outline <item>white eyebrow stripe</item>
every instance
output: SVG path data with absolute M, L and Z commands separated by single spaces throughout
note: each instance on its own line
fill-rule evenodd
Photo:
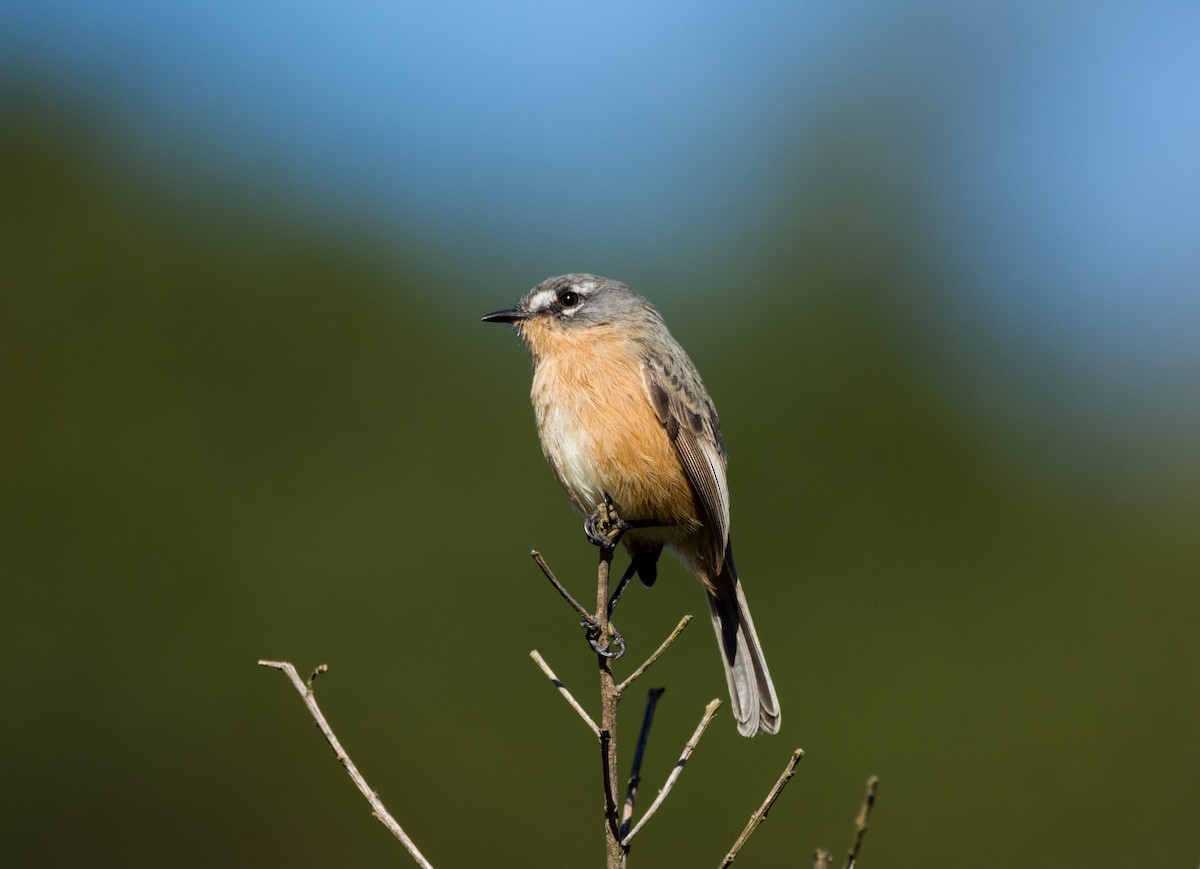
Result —
M 539 291 L 532 296 L 529 301 L 529 309 L 536 312 L 547 308 L 556 301 L 556 293 L 551 289 L 547 288 Z

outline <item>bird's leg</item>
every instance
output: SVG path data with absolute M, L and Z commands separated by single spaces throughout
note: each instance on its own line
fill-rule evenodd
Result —
M 636 573 L 638 568 L 638 563 L 636 558 L 632 559 L 628 568 L 610 597 L 607 606 L 607 611 L 610 618 L 616 605 L 624 591 L 629 584 Z
M 620 517 L 610 496 L 604 492 L 604 499 L 584 522 L 584 531 L 590 542 L 604 549 L 613 550 L 627 531 L 640 528 L 663 527 L 674 524 L 655 519 L 624 520 Z M 585 621 L 580 624 L 587 629 L 588 641 L 595 652 L 606 657 L 615 658 L 624 654 L 625 642 L 619 632 L 609 622 L 609 630 L 612 638 L 607 649 L 599 647 L 600 631 L 594 622 Z M 608 601 L 606 612 L 609 617 L 624 591 L 638 570 L 639 562 L 635 556 Z
M 596 508 L 594 512 L 585 519 L 583 525 L 585 534 L 593 545 L 615 547 L 623 535 L 629 530 L 645 528 L 662 527 L 678 524 L 654 518 L 626 520 L 619 516 L 610 496 L 605 492 L 603 501 Z
M 629 527 L 619 516 L 610 496 L 605 492 L 602 501 L 584 523 L 584 530 L 590 541 L 601 548 L 601 567 L 607 577 L 607 566 L 611 565 L 613 553 L 621 537 Z M 609 620 L 612 605 L 607 605 L 602 620 L 598 609 L 595 619 L 586 619 L 580 624 L 585 628 L 589 645 L 599 655 L 606 658 L 617 658 L 625 653 L 625 641 Z M 609 637 L 601 638 L 605 627 Z M 622 585 L 628 581 L 627 576 Z M 606 642 L 600 645 L 603 638 Z

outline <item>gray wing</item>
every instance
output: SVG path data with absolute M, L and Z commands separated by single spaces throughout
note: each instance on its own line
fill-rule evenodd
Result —
M 700 518 L 710 533 L 712 566 L 717 570 L 723 561 L 729 535 L 729 499 L 723 441 L 715 408 L 690 360 L 649 355 L 642 365 L 643 382 L 650 402 L 676 449 L 687 477 L 697 495 L 704 514 Z

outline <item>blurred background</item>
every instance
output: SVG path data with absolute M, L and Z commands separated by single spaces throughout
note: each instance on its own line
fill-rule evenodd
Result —
M 652 299 L 704 374 L 727 434 L 737 558 L 785 710 L 782 736 L 745 741 L 720 713 L 659 816 L 637 839 L 631 866 L 715 866 L 798 745 L 808 756 L 738 865 L 807 865 L 816 846 L 844 853 L 867 775 L 881 775 L 880 797 L 860 866 L 1195 865 L 1200 856 L 1200 101 L 1200 8 L 1193 3 L 342 3 L 7 2 L 0 8 L 0 541 L 4 861 L 16 866 L 381 866 L 407 863 L 334 761 L 291 687 L 257 658 L 330 665 L 317 694 L 349 752 L 437 867 L 602 865 L 595 742 L 526 657 L 538 647 L 580 699 L 595 709 L 594 665 L 571 615 L 527 557 L 536 546 L 584 601 L 593 587 L 595 556 L 539 454 L 528 397 L 530 360 L 511 333 L 477 321 L 551 274 L 585 270 L 621 278 Z M 647 805 L 711 697 L 726 695 L 711 631 L 697 622 L 644 682 L 665 686 L 642 783 Z M 617 620 L 639 662 L 686 611 L 704 615 L 696 582 L 671 561 L 653 591 L 633 588 Z M 625 702 L 625 747 L 633 744 L 644 694 Z

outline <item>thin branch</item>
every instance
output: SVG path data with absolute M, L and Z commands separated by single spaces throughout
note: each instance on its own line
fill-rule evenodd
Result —
M 752 815 L 749 821 L 720 865 L 721 869 L 724 869 L 732 864 L 738 853 L 758 827 L 766 818 L 775 801 L 795 773 L 798 763 L 804 756 L 804 750 L 798 747 L 793 753 L 783 772 L 760 807 Z
M 607 612 L 608 587 L 615 542 L 600 547 L 597 575 L 597 609 L 594 623 L 598 638 L 592 647 L 596 650 L 600 684 L 601 718 L 600 740 L 603 766 L 603 784 L 605 804 L 606 862 L 608 869 L 623 869 L 626 864 L 626 850 L 620 838 L 617 805 L 618 769 L 617 756 L 617 713 L 620 700 L 611 666 L 612 658 L 608 653 L 610 641 L 611 624 Z
M 341 745 L 316 702 L 311 686 L 316 676 L 328 668 L 322 664 L 306 684 L 299 676 L 294 666 L 287 662 L 260 660 L 259 665 L 280 670 L 287 676 L 301 696 L 311 715 L 342 765 L 372 808 L 374 816 L 389 829 L 404 846 L 422 869 L 434 869 L 385 807 L 374 790 L 369 786 Z
M 615 551 L 612 545 L 600 546 L 598 569 L 597 596 L 597 608 L 592 620 L 599 631 L 598 643 L 603 644 L 597 650 L 598 654 L 601 648 L 607 651 L 611 636 L 611 622 L 607 609 L 608 592 L 612 560 Z M 600 654 L 602 661 L 607 661 L 611 657 Z
M 856 863 L 859 850 L 868 827 L 870 815 L 875 801 L 879 780 L 879 776 L 873 775 L 868 778 L 864 798 L 855 822 L 855 829 L 850 848 L 844 865 L 846 869 L 854 869 Z
M 590 624 L 596 624 L 596 618 L 577 601 L 556 577 L 538 550 L 532 550 L 531 555 L 543 573 L 564 599 L 580 615 L 582 619 Z
M 602 773 L 605 797 L 605 810 L 606 824 L 609 836 L 619 849 L 620 844 L 619 829 L 619 819 L 616 807 L 615 792 L 616 784 L 612 776 L 614 755 L 612 734 L 607 730 L 600 730 L 599 735 L 603 773 Z
M 618 695 L 623 694 L 626 689 L 643 674 L 650 666 L 656 662 L 694 618 L 690 615 L 685 615 L 656 651 L 641 665 L 616 687 Z
M 572 695 L 551 669 L 537 650 L 530 651 L 530 656 L 566 700 L 590 728 L 596 737 L 600 738 L 600 730 L 598 726 Z
M 600 545 L 597 575 L 597 613 L 591 614 L 567 591 L 538 551 L 533 549 L 530 555 L 552 585 L 581 618 L 586 627 L 589 642 L 596 653 L 600 679 L 600 721 L 598 725 L 581 707 L 536 651 L 530 655 L 598 738 L 603 769 L 602 779 L 605 807 L 605 834 L 607 866 L 611 869 L 622 869 L 625 865 L 625 851 L 620 840 L 620 822 L 617 799 L 617 711 L 620 699 L 610 662 L 624 651 L 624 642 L 611 626 L 607 610 L 609 580 L 616 539 L 610 539 Z M 618 647 L 615 652 L 609 651 L 614 641 Z
M 720 699 L 713 699 L 707 706 L 700 722 L 685 746 L 681 755 L 655 799 L 642 817 L 629 833 L 621 839 L 621 845 L 627 849 L 631 841 L 658 809 L 670 791 L 706 728 L 714 716 L 721 703 Z
M 637 791 L 641 778 L 641 767 L 653 718 L 658 700 L 664 692 L 666 688 L 651 688 L 648 692 L 647 702 L 642 725 L 632 764 L 630 777 L 627 788 L 625 802 L 622 810 L 620 826 L 620 835 L 624 836 L 627 832 L 632 821 L 632 817 Z

